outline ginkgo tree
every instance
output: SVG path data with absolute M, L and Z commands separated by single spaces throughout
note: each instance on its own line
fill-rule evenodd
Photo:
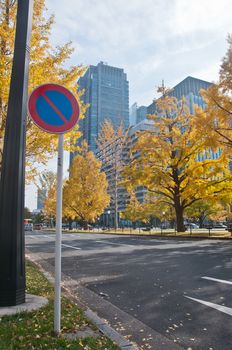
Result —
M 144 205 L 141 203 L 139 201 L 136 196 L 136 193 L 133 191 L 131 191 L 129 200 L 125 209 L 122 213 L 121 211 L 121 218 L 123 219 L 130 220 L 133 224 L 135 227 L 136 222 L 139 221 L 146 223 L 149 222 L 150 216 L 148 211 L 145 211 Z
M 55 220 L 56 214 L 56 183 L 52 184 L 48 190 L 46 198 L 45 198 L 43 211 L 46 216 L 51 224 L 52 227 Z
M 113 125 L 110 119 L 107 119 L 102 123 L 100 132 L 98 138 L 97 143 L 99 155 L 101 158 L 103 167 L 103 171 L 105 168 L 107 173 L 109 184 L 110 206 L 113 212 L 114 216 L 114 224 L 116 231 L 118 227 L 118 217 L 119 209 L 118 211 L 119 201 L 119 193 L 121 177 L 121 173 L 123 169 L 124 165 L 124 159 L 123 154 L 125 150 L 125 146 L 127 141 L 128 132 L 124 128 L 122 123 L 117 128 Z
M 198 222 L 199 223 L 199 227 L 202 228 L 205 220 L 224 220 L 226 219 L 229 207 L 229 204 L 227 204 L 219 202 L 207 200 L 199 200 L 186 209 L 185 214 L 188 219 L 191 219 Z
M 87 144 L 84 140 L 78 153 L 73 160 L 70 170 L 70 178 L 65 182 L 63 192 L 63 214 L 65 217 L 81 221 L 82 225 L 86 228 L 88 223 L 93 223 L 104 211 L 104 209 L 109 205 L 110 198 L 107 192 L 108 182 L 107 182 L 105 173 L 101 169 L 101 162 L 97 160 L 93 152 L 89 151 Z
M 196 119 L 196 123 L 199 131 L 207 134 L 208 140 L 208 144 L 214 147 L 222 144 L 232 149 L 232 35 L 228 35 L 228 42 L 229 46 L 225 56 L 222 61 L 219 76 L 219 81 L 206 90 L 202 90 L 201 92 L 207 104 L 207 108 L 204 110 L 197 108 Z
M 71 90 L 78 99 L 81 106 L 82 118 L 85 109 L 80 100 L 77 91 L 77 79 L 84 73 L 85 69 L 82 65 L 66 68 L 65 64 L 70 57 L 73 51 L 71 43 L 67 43 L 61 46 L 54 48 L 51 43 L 50 38 L 52 28 L 54 21 L 54 16 L 47 16 L 45 5 L 45 0 L 35 0 L 33 10 L 33 22 L 30 55 L 29 93 L 39 85 L 50 82 L 62 85 Z M 1 78 L 0 83 L 0 168 L 1 163 L 6 116 L 8 100 L 14 46 L 15 24 L 16 19 L 17 1 L 13 0 L 0 0 L 0 74 Z M 30 175 L 33 176 L 36 171 L 35 162 L 40 162 L 45 163 L 57 147 L 57 137 L 51 134 L 45 133 L 35 126 L 29 118 L 27 124 L 27 137 L 26 160 L 30 170 Z M 74 150 L 76 143 L 76 139 L 81 135 L 78 131 L 78 125 L 71 132 L 66 134 L 65 141 L 66 149 Z
M 194 203 L 203 199 L 218 200 L 219 195 L 225 201 L 231 201 L 232 179 L 228 164 L 229 160 L 228 155 L 221 149 L 220 156 L 216 159 L 212 159 L 211 154 L 211 150 L 205 146 L 205 135 L 198 130 L 195 125 L 195 116 L 191 115 L 184 100 L 178 102 L 175 98 L 163 93 L 163 96 L 156 101 L 157 115 L 150 116 L 154 123 L 154 129 L 142 132 L 138 135 L 138 140 L 132 150 L 131 160 L 124 172 L 124 184 L 129 190 L 134 189 L 139 186 L 144 186 L 148 192 L 153 193 L 153 206 L 156 199 L 158 205 L 162 204 L 173 208 L 176 220 L 177 231 L 185 231 L 184 222 L 184 213 L 186 209 Z

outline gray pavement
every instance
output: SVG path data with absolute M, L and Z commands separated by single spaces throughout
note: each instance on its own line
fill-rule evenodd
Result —
M 44 306 L 48 303 L 48 300 L 46 298 L 39 296 L 32 295 L 30 294 L 26 294 L 25 303 L 19 305 L 6 307 L 0 307 L 0 316 L 11 315 L 17 314 L 23 312 L 29 312 L 35 310 L 37 310 Z
M 112 327 L 123 335 L 134 341 L 143 349 L 170 349 L 223 350 L 232 349 L 232 299 L 231 295 L 232 285 L 231 273 L 232 261 L 230 241 L 162 238 L 134 237 L 81 233 L 83 234 L 64 234 L 62 250 L 62 270 L 64 274 L 70 281 L 69 287 L 79 296 L 81 300 L 100 316 L 108 320 Z M 26 234 L 26 244 L 28 252 L 47 269 L 52 271 L 54 266 L 54 245 L 55 235 L 41 232 Z

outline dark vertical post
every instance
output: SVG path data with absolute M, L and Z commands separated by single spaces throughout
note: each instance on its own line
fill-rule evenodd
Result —
M 8 107 L 5 134 L 0 187 L 0 306 L 11 306 L 23 303 L 25 302 L 25 274 L 24 229 L 24 193 L 25 171 L 25 138 L 26 126 L 27 104 L 28 80 L 29 56 L 29 51 L 32 17 L 32 0 L 18 0 L 16 32 L 14 53 Z

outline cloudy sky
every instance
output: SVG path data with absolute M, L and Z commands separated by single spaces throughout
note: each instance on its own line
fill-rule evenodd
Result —
M 53 42 L 57 44 L 71 40 L 75 48 L 71 63 L 76 64 L 82 63 L 86 65 L 96 64 L 100 61 L 106 62 L 110 65 L 123 68 L 127 74 L 130 86 L 130 104 L 136 101 L 140 104 L 150 104 L 154 96 L 156 88 L 164 78 L 166 85 L 171 87 L 189 75 L 211 81 L 217 79 L 220 61 L 226 50 L 226 38 L 228 33 L 232 31 L 232 0 L 115 0 L 47 0 L 47 5 L 49 12 L 55 12 L 56 22 L 53 32 Z
M 82 64 L 86 65 L 95 64 L 102 61 L 114 66 L 124 68 L 129 81 L 130 95 L 130 105 L 137 101 L 139 105 L 149 105 L 155 96 L 157 87 L 163 78 L 167 87 L 172 87 L 189 75 L 208 81 L 216 81 L 221 60 L 227 49 L 226 36 L 232 32 L 232 0 L 113 0 L 46 0 L 48 13 L 54 13 L 56 20 L 52 33 L 52 41 L 56 46 L 72 40 L 75 50 L 69 63 L 71 65 Z M 33 210 L 36 206 L 36 196 L 29 196 L 27 190 L 26 203 Z

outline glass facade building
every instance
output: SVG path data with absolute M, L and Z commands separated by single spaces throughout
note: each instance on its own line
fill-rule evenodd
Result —
M 181 98 L 185 96 L 187 104 L 190 110 L 190 113 L 194 113 L 194 105 L 197 105 L 203 108 L 205 108 L 206 105 L 201 95 L 200 94 L 200 90 L 203 89 L 208 89 L 211 84 L 211 83 L 203 80 L 188 76 L 182 81 L 172 88 L 168 94 L 168 95 L 173 96 L 177 98 L 177 100 L 181 100 Z M 155 102 L 154 102 L 147 107 L 147 113 L 150 114 L 154 114 L 155 112 Z
M 130 111 L 130 126 L 133 126 L 139 123 L 147 118 L 147 107 L 145 106 L 138 106 L 137 103 L 135 103 L 131 106 Z
M 84 103 L 89 105 L 85 118 L 80 121 L 80 130 L 83 134 L 82 139 L 86 140 L 89 146 L 90 150 L 95 151 L 96 149 L 96 141 L 101 130 L 101 126 L 105 119 L 109 119 L 116 128 L 122 123 L 126 130 L 129 126 L 129 84 L 127 80 L 127 76 L 123 69 L 110 66 L 102 62 L 101 62 L 96 66 L 91 65 L 83 76 L 79 79 L 78 84 L 79 85 L 78 90 L 84 90 L 84 93 L 81 98 Z
M 207 89 L 212 84 L 206 81 L 188 76 L 188 77 L 172 88 L 168 94 L 168 95 L 176 97 L 179 102 L 183 96 L 186 98 L 186 102 L 189 108 L 191 114 L 194 114 L 194 106 L 198 106 L 202 108 L 206 108 L 206 104 L 203 98 L 200 93 L 200 89 Z M 221 150 L 219 147 L 216 151 L 208 150 L 198 155 L 198 160 L 201 161 L 205 159 L 217 159 L 221 154 Z M 147 107 L 148 114 L 154 114 L 156 111 L 155 101 Z
M 38 189 L 37 192 L 37 210 L 42 210 L 44 208 L 44 204 L 46 197 L 47 192 L 46 189 Z

